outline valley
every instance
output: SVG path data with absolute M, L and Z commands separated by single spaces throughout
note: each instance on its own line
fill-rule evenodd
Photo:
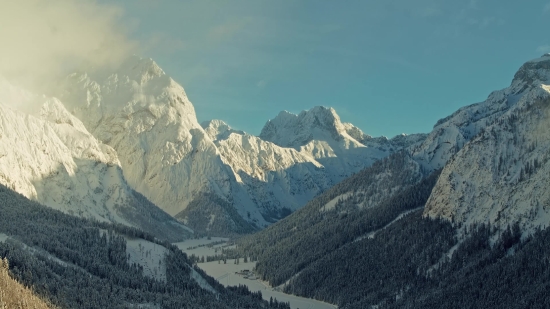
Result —
M 245 270 L 252 272 L 256 265 L 256 262 L 244 262 L 244 258 L 239 258 L 239 264 L 235 264 L 235 259 L 228 259 L 225 264 L 223 261 L 198 262 L 197 266 L 202 269 L 205 273 L 214 278 L 220 283 L 225 286 L 231 286 L 246 285 L 251 292 L 261 292 L 264 300 L 276 299 L 277 301 L 289 303 L 291 309 L 296 309 L 300 308 L 305 309 L 311 308 L 328 309 L 333 309 L 337 306 L 315 300 L 283 293 L 281 287 L 275 288 L 271 287 L 268 283 L 257 278 L 253 274 L 250 278 L 246 275 L 240 274 Z M 209 240 L 205 238 L 188 240 L 183 242 L 175 243 L 179 248 L 189 256 L 194 255 L 198 257 L 207 256 L 215 256 L 221 248 L 234 249 L 234 246 L 228 246 L 226 242 L 228 239 L 214 237 Z

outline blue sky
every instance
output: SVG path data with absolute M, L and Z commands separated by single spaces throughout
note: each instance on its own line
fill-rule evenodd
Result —
M 483 101 L 491 91 L 506 87 L 522 63 L 550 51 L 550 1 L 519 1 L 473 0 L 469 1 L 391 0 L 378 1 L 272 0 L 191 1 L 145 0 L 102 0 L 123 7 L 123 19 L 132 38 L 141 43 L 143 56 L 154 58 L 166 72 L 183 85 L 195 107 L 199 120 L 222 119 L 235 128 L 257 135 L 267 120 L 286 110 L 297 113 L 317 105 L 334 106 L 343 121 L 352 123 L 373 136 L 385 135 L 390 137 L 400 133 L 429 132 L 437 120 L 448 115 L 462 106 Z

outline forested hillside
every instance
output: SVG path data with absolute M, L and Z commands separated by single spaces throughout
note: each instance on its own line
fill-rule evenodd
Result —
M 270 308 L 269 302 L 263 301 L 259 293 L 252 293 L 245 287 L 225 289 L 221 285 L 197 268 L 192 269 L 191 264 L 186 255 L 168 242 L 161 241 L 139 230 L 125 226 L 95 222 L 67 215 L 43 206 L 27 199 L 3 186 L 0 187 L 0 258 L 6 258 L 10 261 L 9 270 L 13 277 L 25 286 L 32 286 L 36 293 L 61 308 Z M 127 240 L 139 240 L 160 245 L 166 249 L 166 256 L 158 263 L 163 265 L 166 272 L 165 280 L 144 275 L 143 265 L 131 261 L 127 248 Z M 192 278 L 198 275 L 204 277 L 208 285 L 205 289 Z M 274 308 L 288 308 L 288 304 L 274 304 Z M 152 253 L 144 252 L 145 256 Z
M 258 260 L 257 269 L 260 275 L 274 285 L 279 285 L 306 268 L 312 263 L 339 248 L 385 226 L 402 213 L 423 206 L 427 199 L 440 171 L 435 172 L 421 181 L 423 173 L 416 163 L 403 151 L 375 163 L 370 167 L 342 182 L 310 202 L 305 207 L 288 217 L 260 232 L 238 241 L 239 252 L 243 255 L 249 255 Z
M 508 228 L 498 237 L 493 237 L 496 228 L 489 225 L 470 226 L 466 237 L 457 246 L 456 231 L 449 222 L 422 218 L 419 210 L 396 222 L 373 237 L 354 242 L 335 251 L 318 260 L 290 281 L 284 288 L 285 292 L 318 299 L 337 304 L 340 308 L 351 309 L 370 308 L 374 306 L 381 308 L 549 308 L 550 301 L 547 296 L 550 291 L 550 229 L 542 230 L 522 240 L 518 224 Z
M 225 235 L 250 233 L 259 230 L 256 226 L 242 218 L 231 204 L 214 194 L 204 192 L 195 197 L 184 210 L 174 216 L 175 218 L 180 220 L 195 231 L 195 233 L 203 233 L 209 235 Z

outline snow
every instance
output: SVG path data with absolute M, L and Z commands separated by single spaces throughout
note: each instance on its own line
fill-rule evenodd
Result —
M 191 268 L 191 278 L 197 282 L 201 288 L 202 288 L 215 294 L 218 294 L 216 290 L 198 273 L 195 269 Z
M 338 201 L 343 200 L 353 195 L 352 191 L 348 193 L 342 194 L 336 197 L 327 203 L 319 209 L 319 212 L 326 212 L 334 209 L 335 208 Z
M 365 239 L 374 239 L 377 233 L 384 230 L 407 215 L 413 212 L 425 208 L 423 207 L 425 206 L 417 208 L 408 210 L 401 213 L 393 220 L 391 222 L 387 224 L 383 227 L 377 230 L 370 232 L 365 235 L 356 238 L 354 241 L 355 242 Z
M 246 279 L 242 276 L 235 273 L 246 269 L 251 271 L 255 266 L 256 262 L 250 262 L 244 263 L 244 259 L 241 258 L 238 265 L 234 263 L 234 259 L 228 259 L 226 264 L 216 261 L 204 263 L 198 263 L 197 265 L 210 276 L 216 278 L 219 282 L 225 286 L 238 286 L 239 284 L 246 285 L 252 291 L 261 291 L 263 298 L 268 301 L 271 297 L 283 302 L 290 302 L 291 308 L 295 309 L 300 308 L 333 309 L 337 307 L 330 304 L 315 300 L 282 293 L 274 288 L 270 287 L 268 283 L 257 279 Z M 211 248 L 207 248 L 206 245 L 229 240 L 226 238 L 222 238 L 212 237 L 211 241 L 206 238 L 196 239 L 190 239 L 183 242 L 175 243 L 175 245 L 188 255 L 194 254 L 198 256 L 214 255 L 215 248 L 219 248 L 227 246 L 225 243 L 216 245 Z M 200 246 L 199 248 L 189 249 L 187 248 Z
M 232 260 L 228 260 L 226 264 L 216 262 L 200 263 L 197 265 L 209 275 L 215 278 L 220 278 L 219 282 L 225 286 L 237 286 L 240 284 L 245 285 L 252 291 L 261 291 L 262 295 L 265 300 L 269 300 L 271 296 L 272 298 L 284 302 L 289 302 L 292 309 L 300 308 L 334 309 L 336 306 L 316 300 L 305 298 L 283 293 L 275 290 L 266 283 L 259 280 L 254 280 L 246 279 L 242 276 L 235 273 L 240 272 L 245 269 L 251 270 L 255 267 L 255 262 L 243 263 L 242 258 L 239 265 L 234 264 Z
M 166 283 L 166 272 L 165 257 L 169 250 L 160 245 L 141 239 L 134 239 L 126 238 L 127 244 L 126 250 L 129 257 L 129 263 L 131 264 L 135 263 L 142 266 L 144 275 Z
M 261 227 L 269 225 L 273 218 L 265 219 L 265 214 L 276 214 L 285 207 L 295 211 L 309 200 L 348 176 L 397 150 L 417 141 L 417 138 L 401 137 L 394 142 L 385 138 L 372 138 L 351 124 L 342 122 L 333 108 L 316 107 L 297 116 L 283 111 L 272 123 L 284 118 L 285 132 L 297 131 L 296 138 L 307 138 L 306 142 L 293 145 L 278 145 L 277 141 L 251 135 L 231 128 L 223 121 L 214 120 L 199 124 L 193 106 L 182 87 L 166 74 L 153 60 L 133 56 L 125 60 L 116 70 L 92 73 L 78 72 L 69 75 L 61 84 L 55 98 L 41 96 L 30 93 L 0 78 L 0 100 L 21 113 L 16 118 L 28 116 L 32 125 L 28 135 L 46 134 L 41 143 L 58 149 L 53 153 L 47 149 L 49 157 L 43 171 L 32 170 L 22 181 L 4 180 L 25 195 L 64 211 L 101 220 L 123 222 L 113 210 L 115 205 L 127 205 L 125 189 L 130 188 L 139 192 L 171 215 L 179 214 L 187 205 L 204 192 L 214 193 L 232 205 L 243 218 Z M 43 179 L 50 174 L 63 173 L 63 182 L 53 182 L 45 188 L 38 187 L 29 180 L 31 176 Z M 77 209 L 69 206 L 69 202 L 80 205 L 82 201 L 94 201 Z M 95 165 L 98 161 L 117 171 L 105 171 L 104 165 Z M 11 166 L 25 165 L 23 160 L 18 163 L 10 161 Z M 44 160 L 30 160 L 31 165 Z M 13 174 L 13 170 L 6 169 L 6 175 Z M 6 126 L 20 125 L 9 122 Z M 84 170 L 88 176 L 83 180 Z
M 0 233 L 0 242 L 5 242 L 9 237 L 9 236 L 3 233 Z
M 226 242 L 230 239 L 219 237 L 212 237 L 209 241 L 207 237 L 196 239 L 188 239 L 182 242 L 174 243 L 179 248 L 189 256 L 193 254 L 198 257 L 207 256 L 213 256 L 216 254 L 221 254 L 221 252 L 216 252 L 224 248 L 229 248 Z M 216 245 L 214 243 L 222 243 Z

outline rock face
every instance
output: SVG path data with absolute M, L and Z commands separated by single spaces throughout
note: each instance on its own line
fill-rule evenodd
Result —
M 35 95 L 12 85 L 4 80 L 0 80 L 0 182 L 27 197 L 67 213 L 103 221 L 115 222 L 138 227 L 165 239 L 181 239 L 190 233 L 187 229 L 136 192 L 129 186 L 124 178 L 116 151 L 111 147 L 98 141 L 93 135 L 88 132 L 82 122 L 66 110 L 63 104 L 58 99 Z
M 539 58 L 525 63 L 515 75 L 510 87 L 492 93 L 486 101 L 463 108 L 437 125 L 426 141 L 447 139 L 452 143 L 448 146 L 422 146 L 415 149 L 415 155 L 422 156 L 424 165 L 429 165 L 431 160 L 436 162 L 447 157 L 452 157 L 444 169 L 427 203 L 424 214 L 431 217 L 441 217 L 461 223 L 488 222 L 502 229 L 517 222 L 527 231 L 550 224 L 550 194 L 547 185 L 550 180 L 550 164 L 548 163 L 550 150 L 550 138 L 549 133 L 550 121 L 550 53 Z M 454 147 L 453 151 L 446 151 L 443 147 Z M 469 142 L 465 143 L 468 136 L 473 136 Z

